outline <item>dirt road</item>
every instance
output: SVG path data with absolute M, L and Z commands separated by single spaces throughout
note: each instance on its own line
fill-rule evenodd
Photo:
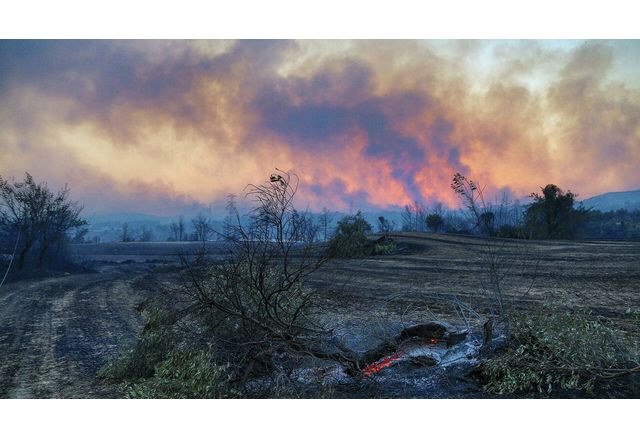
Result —
M 146 270 L 132 264 L 107 266 L 102 272 L 94 273 L 63 275 L 45 279 L 20 281 L 6 284 L 0 293 L 0 398 L 91 398 L 116 396 L 95 378 L 97 370 L 112 356 L 118 352 L 119 345 L 131 338 L 139 331 L 143 322 L 140 315 L 134 308 L 148 292 L 145 288 Z

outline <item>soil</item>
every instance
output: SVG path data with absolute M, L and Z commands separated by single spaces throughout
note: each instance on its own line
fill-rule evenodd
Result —
M 460 318 L 454 307 L 455 300 L 463 301 L 477 310 L 485 310 L 487 305 L 482 289 L 488 284 L 488 249 L 482 238 L 441 234 L 403 233 L 392 235 L 399 245 L 396 254 L 356 260 L 351 259 L 333 260 L 313 276 L 312 284 L 323 298 L 327 306 L 352 316 L 366 317 L 378 313 L 393 314 L 415 324 L 438 319 L 451 320 Z M 499 240 L 495 247 L 498 271 L 504 277 L 502 281 L 506 304 L 522 312 L 538 307 L 545 302 L 561 302 L 564 306 L 589 310 L 595 315 L 610 320 L 622 329 L 638 331 L 636 318 L 628 310 L 640 310 L 640 242 L 540 241 L 506 240 Z
M 145 296 L 150 294 L 149 266 L 118 265 L 101 267 L 103 271 L 86 274 L 61 274 L 45 279 L 23 280 L 5 285 L 0 293 L 0 349 L 2 360 L 0 364 L 0 398 L 100 398 L 116 396 L 114 391 L 96 378 L 97 371 L 112 357 L 117 354 L 120 346 L 125 344 L 137 334 L 144 323 L 141 314 L 135 311 L 135 307 Z

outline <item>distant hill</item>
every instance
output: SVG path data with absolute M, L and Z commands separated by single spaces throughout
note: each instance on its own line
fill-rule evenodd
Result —
M 603 211 L 609 211 L 621 209 L 633 210 L 640 209 L 640 188 L 639 190 L 620 192 L 611 192 L 602 194 L 583 200 L 582 202 L 585 207 Z

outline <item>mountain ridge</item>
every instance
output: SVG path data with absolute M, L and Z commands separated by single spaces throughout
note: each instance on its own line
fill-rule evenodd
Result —
M 635 190 L 614 192 L 609 192 L 597 195 L 583 200 L 582 203 L 585 207 L 603 211 L 609 211 L 621 209 L 633 210 L 640 209 L 640 189 Z

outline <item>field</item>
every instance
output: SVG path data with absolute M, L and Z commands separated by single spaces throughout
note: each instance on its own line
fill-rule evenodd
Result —
M 116 396 L 113 390 L 95 378 L 96 372 L 141 330 L 144 320 L 138 309 L 142 301 L 157 294 L 162 284 L 172 282 L 179 267 L 176 255 L 194 252 L 199 245 L 184 243 L 116 243 L 75 245 L 72 250 L 74 258 L 85 269 L 66 273 L 52 273 L 47 277 L 16 280 L 5 284 L 0 292 L 0 397 L 75 398 Z M 353 345 L 366 348 L 386 331 L 396 331 L 404 325 L 438 319 L 460 324 L 453 305 L 458 299 L 481 311 L 484 306 L 479 292 L 486 269 L 483 255 L 488 250 L 481 239 L 453 235 L 407 233 L 393 235 L 399 247 L 396 254 L 362 259 L 342 259 L 329 262 L 313 275 L 310 283 L 315 289 L 326 320 Z M 627 310 L 640 308 L 640 244 L 628 242 L 528 242 L 504 240 L 498 244 L 500 256 L 516 262 L 506 273 L 507 296 L 516 309 L 528 310 L 549 299 L 560 298 L 568 306 L 585 308 L 627 330 L 632 330 L 632 314 Z M 209 243 L 206 250 L 219 257 L 224 250 L 220 244 Z

